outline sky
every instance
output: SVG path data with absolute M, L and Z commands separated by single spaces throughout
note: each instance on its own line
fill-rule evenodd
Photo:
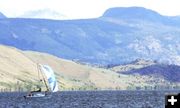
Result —
M 43 9 L 47 10 L 48 9 L 56 12 L 66 16 L 71 19 L 76 19 L 91 18 L 95 18 L 101 16 L 108 8 L 117 7 L 123 7 L 138 6 L 143 7 L 154 10 L 158 12 L 163 15 L 172 16 L 180 15 L 180 0 L 0 0 L 0 11 L 8 17 L 19 17 L 26 13 L 30 11 L 45 10 Z

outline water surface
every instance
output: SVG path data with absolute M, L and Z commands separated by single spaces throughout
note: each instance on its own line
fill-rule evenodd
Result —
M 17 92 L 9 93 L 0 93 L 0 108 L 164 108 L 165 100 L 165 94 L 171 93 L 175 93 L 180 92 L 180 90 L 175 90 L 177 91 L 63 91 L 51 94 L 51 97 L 47 97 L 35 98 L 24 99 L 23 96 L 27 93 L 15 93 Z

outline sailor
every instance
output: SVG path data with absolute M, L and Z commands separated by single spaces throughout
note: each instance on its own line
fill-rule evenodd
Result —
M 32 92 L 41 92 L 41 87 L 38 87 L 38 90 Z
M 37 92 L 41 92 L 41 87 L 39 86 L 37 86 L 38 90 L 34 91 L 31 91 L 32 93 Z
M 41 87 L 39 86 L 37 86 L 38 90 L 34 91 L 32 91 L 27 95 L 29 96 L 33 96 L 33 93 L 37 92 L 41 92 Z

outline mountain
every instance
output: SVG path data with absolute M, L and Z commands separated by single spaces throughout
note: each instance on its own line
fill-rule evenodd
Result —
M 178 82 L 174 82 L 174 80 L 171 82 L 160 77 L 158 78 L 152 76 L 144 75 L 139 75 L 123 74 L 112 71 L 108 69 L 99 68 L 86 65 L 79 64 L 75 62 L 68 60 L 62 59 L 49 54 L 36 52 L 32 51 L 23 51 L 13 47 L 11 47 L 0 45 L 0 89 L 7 88 L 7 89 L 16 90 L 20 89 L 29 90 L 37 87 L 35 86 L 41 84 L 42 87 L 44 87 L 40 82 L 39 84 L 40 76 L 38 75 L 37 64 L 37 63 L 44 64 L 48 65 L 52 67 L 55 73 L 58 83 L 60 90 L 84 90 L 107 89 L 119 89 L 123 90 L 128 89 L 136 89 L 136 87 L 141 87 L 142 89 L 145 87 L 152 87 L 164 85 L 169 86 L 180 86 Z M 169 75 L 173 69 L 173 66 L 168 72 L 170 73 L 166 73 Z M 175 75 L 172 75 L 172 79 L 177 77 Z
M 145 22 L 148 21 L 155 23 L 161 23 L 166 25 L 170 25 L 177 26 L 177 22 L 180 26 L 180 21 L 179 16 L 163 16 L 156 12 L 152 10 L 141 7 L 114 7 L 116 8 L 111 8 L 106 11 L 103 15 L 102 18 L 110 19 L 123 20 L 127 21 L 131 23 L 135 21 Z
M 48 19 L 63 20 L 68 18 L 66 16 L 55 11 L 50 9 L 40 9 L 42 10 L 28 11 L 24 13 L 24 14 L 19 16 L 19 18 L 34 18 L 37 19 L 35 18 L 42 19 Z
M 175 17 L 163 16 L 151 10 L 139 7 L 130 7 L 126 8 L 112 8 L 106 11 L 101 17 L 92 19 L 72 20 L 54 20 L 32 19 L 14 18 L 0 19 L 0 43 L 6 45 L 13 46 L 22 50 L 29 50 L 48 53 L 56 56 L 61 58 L 73 60 L 77 62 L 93 64 L 100 66 L 105 65 L 122 64 L 131 62 L 137 59 L 142 59 L 156 61 L 167 64 L 173 64 L 180 65 L 180 40 L 179 36 L 180 32 L 179 28 L 180 26 L 180 22 L 179 17 Z
M 0 12 L 0 20 L 1 18 L 5 18 L 7 17 Z
M 148 9 L 141 7 L 118 7 L 114 8 L 111 8 L 106 11 L 103 15 L 103 17 L 119 18 L 122 19 L 128 20 L 132 19 L 145 20 L 155 21 L 159 21 L 159 19 L 163 19 L 163 16 L 162 16 L 158 13 L 149 9 Z

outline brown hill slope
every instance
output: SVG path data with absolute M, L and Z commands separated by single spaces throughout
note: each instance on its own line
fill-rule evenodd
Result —
M 146 60 L 142 59 L 138 59 L 136 60 L 131 63 L 124 65 L 119 65 L 110 67 L 109 69 L 116 72 L 121 72 L 133 70 L 139 69 L 149 66 L 156 64 L 156 62 L 154 61 Z
M 93 89 L 97 88 L 101 89 L 114 88 L 114 89 L 118 87 L 123 89 L 126 88 L 127 85 L 124 79 L 122 82 L 123 78 L 127 78 L 130 76 L 122 75 L 122 76 L 119 74 L 115 72 L 112 72 L 112 71 L 100 68 L 90 67 L 92 66 L 78 64 L 74 62 L 69 60 L 65 60 L 48 54 L 34 52 L 28 51 L 23 53 L 29 58 L 36 62 L 43 64 L 47 64 L 51 66 L 55 71 L 59 81 L 60 86 L 65 85 L 62 87 L 69 88 L 84 88 Z M 121 77 L 122 77 L 122 79 L 118 78 Z
M 130 75 L 126 75 L 119 73 L 106 69 L 94 67 L 86 65 L 79 64 L 69 60 L 65 60 L 48 54 L 36 52 L 28 51 L 22 51 L 12 47 L 9 47 L 0 45 L 0 88 L 10 88 L 16 91 L 19 87 L 25 89 L 25 90 L 29 90 L 36 87 L 39 83 L 38 72 L 36 63 L 47 64 L 53 68 L 55 72 L 58 82 L 60 90 L 81 89 L 81 90 L 88 89 L 90 90 L 95 89 L 126 89 L 140 87 L 149 86 L 162 85 L 170 83 L 160 78 L 159 79 L 155 79 L 151 76 Z
M 0 71 L 1 79 L 0 77 L 1 88 L 5 87 L 9 87 L 13 86 L 18 82 L 25 82 L 25 80 L 29 81 L 33 81 L 34 82 L 38 80 L 36 79 L 37 75 L 36 64 L 30 60 L 24 55 L 22 54 L 20 50 L 10 47 L 0 46 Z
M 117 73 L 104 69 L 96 68 L 85 65 L 81 65 L 71 61 L 58 58 L 54 56 L 47 54 L 35 52 L 26 51 L 24 52 L 15 48 L 4 46 L 0 46 L 0 73 L 1 77 L 0 81 L 1 85 L 0 87 L 3 88 L 15 88 L 17 82 L 27 88 L 29 84 L 34 85 L 32 84 L 37 85 L 36 83 L 39 81 L 38 76 L 37 67 L 36 63 L 47 64 L 51 66 L 54 70 L 59 83 L 60 89 L 72 89 L 70 88 L 79 89 L 77 88 L 86 89 L 93 89 L 98 88 L 102 89 L 111 88 L 118 88 L 116 87 L 126 88 L 126 82 L 119 79 L 120 75 Z M 127 77 L 128 76 L 122 76 L 122 79 Z

